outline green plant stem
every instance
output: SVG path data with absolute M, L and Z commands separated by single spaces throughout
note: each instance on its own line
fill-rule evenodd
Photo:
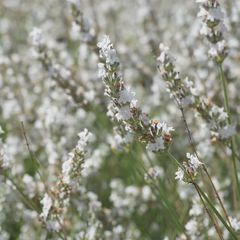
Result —
M 226 228 L 233 238 L 233 239 L 238 240 L 238 238 L 235 233 L 229 225 L 228 227 L 228 225 L 221 215 L 218 211 L 214 206 L 210 200 L 206 195 L 196 183 L 194 183 L 195 187 L 197 188 L 201 195 L 204 199 L 215 214 L 222 223 Z
M 227 118 L 228 124 L 231 124 L 231 114 L 229 106 L 229 101 L 228 94 L 227 83 L 224 74 L 223 69 L 221 64 L 218 65 L 219 69 L 221 82 L 224 94 L 224 105 L 225 111 L 226 111 L 228 115 L 228 120 Z M 236 137 L 232 136 L 230 144 L 230 147 L 232 151 L 232 159 L 234 174 L 236 184 L 237 188 L 238 196 L 238 200 L 240 197 L 240 187 L 238 175 L 237 170 L 236 155 L 237 155 L 236 151 L 235 142 L 235 138 Z
M 205 165 L 205 164 L 200 158 L 197 152 L 192 135 L 190 129 L 186 120 L 186 119 L 183 107 L 178 102 L 176 98 L 176 101 L 178 105 L 181 112 L 183 121 L 188 135 L 190 146 L 191 144 L 192 149 L 196 156 L 203 164 L 203 170 L 207 176 L 210 182 L 212 188 L 219 202 L 227 220 L 229 224 L 230 227 L 231 225 L 231 221 L 230 223 L 229 217 L 223 203 L 213 182 L 206 166 Z
M 200 192 L 200 195 L 204 198 L 215 214 L 218 218 L 224 225 L 231 234 L 232 236 L 233 234 L 235 238 L 233 239 L 237 239 L 235 234 L 230 226 L 228 226 L 228 225 L 217 209 L 215 208 L 211 201 L 205 194 L 197 184 L 193 180 L 192 183 L 194 186 L 198 193 L 199 194 Z M 179 161 L 169 152 L 168 151 L 168 156 L 173 160 L 174 160 L 175 163 L 185 171 L 183 167 Z M 216 230 L 218 231 L 217 228 Z
M 213 217 L 205 202 L 204 201 L 204 200 L 198 188 L 194 182 L 193 180 L 193 184 L 197 192 L 204 207 L 215 228 L 218 235 L 221 240 L 224 240 L 222 234 L 220 227 L 218 223 L 214 217 L 214 215 Z

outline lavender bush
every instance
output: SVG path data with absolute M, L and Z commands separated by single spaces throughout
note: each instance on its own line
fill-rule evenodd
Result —
M 240 138 L 239 134 L 240 74 L 240 1 L 204 0 L 186 1 L 148 0 L 119 1 L 75 0 L 46 1 L 34 0 L 1 0 L 0 5 L 0 225 L 0 240 L 62 239 L 67 240 L 171 240 L 240 239 Z

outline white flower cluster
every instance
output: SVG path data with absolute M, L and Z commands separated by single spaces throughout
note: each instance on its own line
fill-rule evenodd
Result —
M 100 50 L 100 57 L 104 58 L 105 59 L 107 64 L 113 65 L 115 64 L 119 64 L 119 60 L 115 49 L 114 49 L 109 37 L 110 36 L 104 35 L 101 41 L 99 42 L 98 42 L 97 46 Z
M 44 196 L 44 197 L 40 202 L 42 205 L 42 214 L 41 212 L 40 217 L 42 217 L 44 221 L 46 221 L 49 214 L 49 212 L 52 206 L 53 202 L 49 195 L 46 192 Z
M 175 174 L 175 179 L 179 180 L 183 182 L 192 182 L 195 178 L 197 176 L 198 170 L 203 164 L 198 158 L 194 153 L 194 155 L 189 153 L 187 153 L 186 156 L 188 160 L 188 161 L 183 163 L 183 168 L 179 167 L 176 173 Z
M 147 149 L 154 152 L 162 151 L 166 149 L 171 141 L 171 132 L 175 130 L 163 122 L 155 121 L 150 121 L 146 113 L 143 113 L 139 107 L 135 98 L 135 94 L 130 88 L 126 86 L 119 71 L 119 67 L 120 63 L 115 49 L 114 49 L 109 37 L 105 35 L 101 41 L 97 45 L 99 49 L 100 58 L 104 60 L 104 62 L 98 64 L 99 70 L 99 75 L 103 80 L 105 84 L 105 94 L 109 96 L 112 102 L 109 108 L 108 115 L 116 119 L 124 124 L 125 129 L 129 129 L 131 133 L 134 133 L 141 142 L 147 143 Z
M 190 107 L 196 109 L 202 118 L 206 121 L 209 128 L 211 132 L 212 137 L 222 140 L 226 140 L 235 134 L 235 125 L 228 125 L 228 114 L 221 108 L 212 103 L 202 96 L 199 93 L 193 81 L 192 81 L 187 78 L 184 79 L 184 81 L 181 80 L 179 72 L 176 71 L 172 58 L 169 54 L 169 48 L 160 43 L 160 55 L 158 59 L 159 67 L 160 72 L 162 77 L 166 82 L 168 87 L 168 91 L 170 92 L 170 96 L 173 96 L 182 107 Z
M 72 181 L 78 176 L 81 174 L 82 166 L 86 151 L 86 147 L 89 142 L 92 138 L 92 133 L 91 133 L 86 129 L 83 130 L 83 131 L 78 134 L 79 138 L 78 142 L 75 148 L 69 154 L 69 156 L 67 160 L 63 162 L 62 168 L 63 182 L 66 184 L 71 185 L 71 181 Z
M 69 154 L 68 158 L 62 165 L 62 173 L 59 177 L 58 181 L 55 187 L 51 191 L 51 196 L 49 193 L 45 193 L 44 197 L 41 201 L 42 205 L 43 205 L 42 212 L 40 216 L 45 223 L 48 228 L 54 231 L 58 232 L 64 219 L 64 216 L 67 211 L 69 205 L 70 197 L 71 192 L 73 187 L 79 183 L 79 177 L 81 176 L 84 160 L 86 156 L 87 150 L 87 145 L 92 139 L 92 134 L 86 129 L 85 129 L 77 135 L 80 137 L 76 146 Z
M 211 118 L 211 120 L 208 125 L 209 125 L 209 128 L 213 131 L 213 135 L 223 140 L 226 140 L 230 138 L 234 135 L 236 134 L 236 126 L 232 124 L 228 124 L 228 115 L 224 110 L 224 109 L 219 107 L 215 105 L 213 105 L 209 112 L 209 114 Z
M 191 91 L 187 92 L 184 86 L 184 84 L 181 80 L 179 72 L 174 68 L 176 68 L 175 66 L 173 57 L 169 54 L 169 48 L 162 43 L 161 42 L 159 46 L 160 54 L 158 58 L 157 57 L 158 67 L 162 78 L 163 78 L 167 85 L 167 90 L 170 94 L 171 97 L 173 97 L 177 100 L 179 104 L 182 104 L 182 101 L 184 101 L 186 105 L 186 99 L 188 96 L 192 97 Z
M 228 53 L 228 47 L 226 42 L 224 39 L 224 34 L 226 30 L 226 28 L 224 22 L 224 15 L 220 5 L 218 1 L 216 0 L 209 0 L 205 1 L 196 1 L 196 2 L 201 4 L 200 6 L 200 10 L 198 14 L 198 16 L 202 18 L 203 23 L 202 27 L 200 31 L 201 34 L 207 37 L 207 38 L 211 44 L 211 47 L 208 53 L 211 58 L 217 63 L 222 63 L 226 57 Z

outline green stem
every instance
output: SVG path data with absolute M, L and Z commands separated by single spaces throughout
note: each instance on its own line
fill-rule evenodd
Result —
M 202 202 L 205 209 L 215 228 L 218 235 L 221 240 L 223 240 L 223 238 L 221 230 L 218 223 L 212 215 L 207 206 L 206 205 L 206 204 L 197 186 L 195 185 L 198 185 L 193 182 L 193 184 L 200 198 L 201 202 Z
M 197 183 L 193 182 L 195 181 L 192 182 L 197 191 L 205 200 L 214 212 L 219 219 L 224 225 L 231 234 L 234 235 L 234 239 L 237 239 L 234 232 L 232 231 L 231 227 L 228 226 L 228 225 L 216 208 L 214 206 L 207 196 L 205 194 L 197 184 Z M 168 151 L 168 156 L 173 160 L 175 161 L 177 165 L 183 169 L 185 172 L 184 168 L 178 160 L 169 152 Z
M 218 218 L 226 228 L 229 232 L 233 238 L 237 240 L 238 238 L 230 226 L 228 226 L 228 225 L 224 219 L 215 207 L 210 200 L 206 195 L 196 183 L 194 183 L 195 186 L 198 190 L 204 199 L 207 203 Z
M 181 163 L 168 151 L 167 154 L 177 165 L 179 167 L 185 172 L 185 170 Z
M 224 106 L 226 113 L 227 111 L 228 117 L 227 121 L 230 126 L 232 120 L 231 119 L 231 114 L 229 106 L 229 102 L 227 85 L 227 81 L 226 81 L 222 67 L 222 65 L 221 64 L 217 65 L 219 66 L 220 77 L 223 89 L 224 95 Z M 240 199 L 240 187 L 237 170 L 236 155 L 237 155 L 235 145 L 235 138 L 233 135 L 231 139 L 230 145 L 232 152 L 232 159 L 234 174 L 235 180 L 237 187 L 238 196 Z

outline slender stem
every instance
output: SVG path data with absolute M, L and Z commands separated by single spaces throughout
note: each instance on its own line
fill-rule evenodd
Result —
M 192 184 L 194 185 L 196 190 L 197 190 L 198 194 L 199 192 L 207 202 L 214 212 L 219 219 L 231 234 L 234 235 L 235 238 L 233 239 L 237 239 L 234 232 L 233 231 L 230 224 L 230 226 L 228 226 L 228 225 L 216 208 L 214 206 L 211 201 L 205 194 L 197 184 L 197 183 L 194 182 L 194 180 L 192 180 Z M 177 163 L 177 165 L 183 169 L 185 172 L 184 168 L 178 160 L 169 152 L 168 151 L 168 156 Z M 218 231 L 217 228 L 216 230 Z
M 229 125 L 232 123 L 231 114 L 229 106 L 229 100 L 228 95 L 227 82 L 225 78 L 222 66 L 222 64 L 219 64 L 218 67 L 219 67 L 220 77 L 224 94 L 224 106 L 226 113 L 227 111 L 228 116 L 227 120 Z M 231 139 L 230 145 L 232 152 L 232 159 L 234 174 L 236 184 L 237 188 L 238 196 L 240 199 L 240 185 L 237 171 L 236 154 L 237 156 L 235 145 L 235 138 L 233 135 Z
M 181 163 L 168 151 L 167 153 L 168 155 L 177 165 L 178 166 L 183 170 L 185 171 L 185 170 Z
M 209 216 L 209 217 L 213 223 L 214 226 L 218 235 L 221 240 L 224 240 L 222 234 L 220 227 L 216 219 L 212 215 L 210 211 L 206 205 L 206 204 L 197 186 L 196 187 L 196 183 L 193 182 L 192 184 L 193 184 L 199 196 L 201 201 L 203 204 L 206 211 Z
M 231 221 L 230 223 L 229 217 L 222 201 L 214 184 L 208 171 L 206 166 L 202 160 L 200 158 L 197 152 L 192 135 L 187 122 L 186 119 L 184 111 L 182 105 L 176 100 L 181 112 L 183 121 L 188 134 L 189 142 L 193 150 L 193 151 L 198 159 L 203 163 L 203 169 L 207 176 L 209 180 L 213 190 L 219 202 L 227 220 L 230 226 L 231 226 Z
M 216 196 L 220 204 L 226 218 L 230 227 L 232 227 L 231 224 L 228 214 L 221 199 L 215 186 L 207 169 L 204 163 L 203 165 L 203 169 L 207 176 L 213 189 Z
M 213 211 L 216 215 L 218 218 L 226 228 L 234 239 L 237 240 L 238 238 L 230 226 L 228 226 L 228 225 L 221 215 L 215 207 L 210 200 L 197 184 L 195 182 L 195 185 L 198 190 L 204 199 L 208 204 Z

